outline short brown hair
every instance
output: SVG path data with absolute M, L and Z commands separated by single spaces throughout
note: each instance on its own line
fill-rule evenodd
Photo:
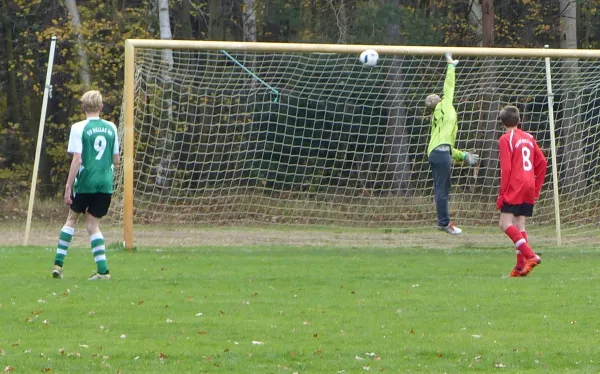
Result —
M 83 109 L 86 113 L 95 113 L 100 111 L 102 107 L 102 96 L 99 91 L 95 90 L 90 90 L 92 91 L 88 91 L 82 96 L 81 101 Z
M 502 109 L 499 115 L 499 118 L 503 125 L 509 127 L 513 127 L 517 126 L 520 122 L 520 116 L 518 108 L 515 106 L 510 105 Z

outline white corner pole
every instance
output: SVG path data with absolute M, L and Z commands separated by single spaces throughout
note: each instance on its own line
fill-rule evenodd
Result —
M 550 132 L 551 148 L 552 172 L 553 192 L 555 213 L 556 231 L 556 236 L 557 246 L 561 246 L 562 241 L 561 238 L 561 223 L 560 216 L 559 195 L 559 191 L 557 165 L 556 150 L 555 127 L 554 115 L 553 111 L 554 99 L 551 82 L 551 76 L 550 57 L 545 57 L 546 77 L 547 84 L 548 106 L 548 112 Z
M 51 85 L 51 80 L 56 42 L 57 38 L 54 35 L 51 40 L 50 50 L 45 83 L 42 107 L 40 116 L 40 120 L 35 158 L 34 162 L 29 200 L 27 219 L 23 245 L 27 246 L 29 242 L 29 237 L 30 233 L 34 202 L 35 198 L 39 164 L 44 132 L 48 99 L 51 95 L 52 86 Z

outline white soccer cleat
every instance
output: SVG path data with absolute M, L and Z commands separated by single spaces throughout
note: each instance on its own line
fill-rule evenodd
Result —
M 88 280 L 108 280 L 111 278 L 110 274 L 106 274 L 94 273 L 93 275 L 88 278 Z
M 63 278 L 63 270 L 61 266 L 57 265 L 55 265 L 52 272 L 52 277 L 55 278 L 59 279 Z
M 462 229 L 459 228 L 455 226 L 454 225 L 451 221 L 447 226 L 437 226 L 438 230 L 440 230 L 452 235 L 459 235 L 462 233 Z

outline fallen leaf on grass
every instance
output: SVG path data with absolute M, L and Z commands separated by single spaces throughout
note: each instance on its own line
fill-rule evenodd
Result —
M 255 345 L 264 345 L 264 342 L 258 341 L 252 341 L 252 344 Z
M 159 355 L 159 359 L 162 360 L 166 359 L 167 358 L 169 357 L 166 354 L 161 352 Z
M 505 368 L 506 366 L 504 364 L 500 363 L 495 363 L 495 368 Z
M 12 366 L 6 366 L 4 370 L 4 372 L 11 372 L 15 370 Z

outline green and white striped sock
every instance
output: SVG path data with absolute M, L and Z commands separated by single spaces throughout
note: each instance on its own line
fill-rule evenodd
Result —
M 105 244 L 103 236 L 101 232 L 98 232 L 90 236 L 91 247 L 95 262 L 97 266 L 97 272 L 101 274 L 106 274 L 109 272 L 106 259 L 105 250 Z
M 75 229 L 68 226 L 64 226 L 61 230 L 59 237 L 54 264 L 62 267 L 64 263 L 64 260 L 67 254 L 67 250 L 74 235 Z

